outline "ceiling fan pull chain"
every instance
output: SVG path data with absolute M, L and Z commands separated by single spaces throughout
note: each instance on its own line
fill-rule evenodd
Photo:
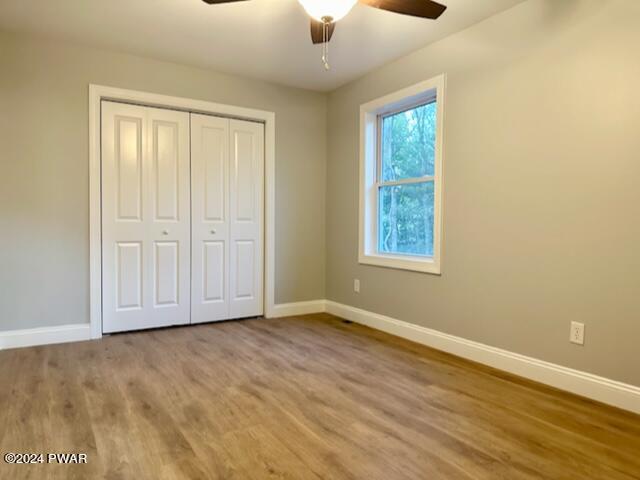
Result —
M 329 31 L 330 23 L 327 19 L 323 19 L 323 32 L 322 55 L 322 60 L 325 70 L 329 70 L 330 66 L 328 62 L 328 49 Z

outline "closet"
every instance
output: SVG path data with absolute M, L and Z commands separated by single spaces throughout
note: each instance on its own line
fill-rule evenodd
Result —
M 101 105 L 103 333 L 258 316 L 263 314 L 264 199 L 264 126 L 260 123 L 165 109 L 103 101 Z

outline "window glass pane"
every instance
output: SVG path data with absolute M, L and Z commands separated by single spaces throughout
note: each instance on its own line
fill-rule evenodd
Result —
M 379 187 L 378 250 L 382 253 L 391 253 L 433 256 L 434 202 L 434 183 L 429 182 Z
M 436 102 L 435 102 L 382 118 L 381 156 L 381 178 L 382 182 L 434 175 L 435 142 L 436 126 Z

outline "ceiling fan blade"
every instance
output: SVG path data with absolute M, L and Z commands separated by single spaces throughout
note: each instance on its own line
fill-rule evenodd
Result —
M 376 8 L 402 14 L 423 18 L 432 19 L 437 19 L 446 10 L 446 6 L 431 0 L 358 0 L 363 4 Z
M 319 44 L 323 43 L 323 29 L 324 23 L 311 19 L 310 29 L 311 33 L 311 36 L 313 44 Z M 335 23 L 333 22 L 329 24 L 328 35 L 327 41 L 330 40 L 335 28 Z
M 202 0 L 206 3 L 210 5 L 217 4 L 232 3 L 234 2 L 245 1 L 247 0 Z

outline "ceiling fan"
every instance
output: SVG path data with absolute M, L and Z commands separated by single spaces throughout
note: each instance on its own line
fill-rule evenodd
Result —
M 325 69 L 329 70 L 328 55 L 328 44 L 335 29 L 335 23 L 348 14 L 357 2 L 362 4 L 396 13 L 430 19 L 437 19 L 445 11 L 447 7 L 432 0 L 298 0 L 311 18 L 311 37 L 313 44 L 323 44 L 323 52 L 322 59 Z M 202 0 L 209 5 L 237 2 L 245 0 Z

